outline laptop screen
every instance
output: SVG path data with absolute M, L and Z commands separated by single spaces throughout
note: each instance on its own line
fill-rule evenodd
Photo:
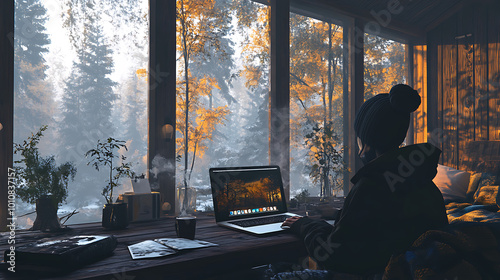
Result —
M 236 219 L 288 212 L 284 195 L 281 174 L 278 166 L 255 166 L 257 167 L 210 168 L 210 176 L 215 215 L 218 222 Z

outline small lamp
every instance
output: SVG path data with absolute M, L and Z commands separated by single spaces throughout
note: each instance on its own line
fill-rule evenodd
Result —
M 167 141 L 171 141 L 173 137 L 174 131 L 173 126 L 170 124 L 166 124 L 164 125 L 163 125 L 161 130 L 162 138 L 166 140 Z
M 0 125 L 0 132 L 3 128 L 3 126 L 1 122 Z

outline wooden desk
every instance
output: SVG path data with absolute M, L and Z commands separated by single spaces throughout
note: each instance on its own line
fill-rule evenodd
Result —
M 245 279 L 235 276 L 250 268 L 279 261 L 290 261 L 295 262 L 302 261 L 307 255 L 305 248 L 300 240 L 289 233 L 281 233 L 263 237 L 258 237 L 217 226 L 214 217 L 200 213 L 197 220 L 196 239 L 203 240 L 219 244 L 219 247 L 210 247 L 181 252 L 174 255 L 154 259 L 132 260 L 126 246 L 146 240 L 161 238 L 175 237 L 174 221 L 172 217 L 149 222 L 133 223 L 126 230 L 112 231 L 103 230 L 100 223 L 77 225 L 70 226 L 73 230 L 64 234 L 68 236 L 81 235 L 115 235 L 118 240 L 118 245 L 112 256 L 74 271 L 68 274 L 56 277 L 48 277 L 52 279 L 114 279 L 118 280 L 163 279 Z M 16 231 L 16 245 L 34 241 L 46 237 L 56 237 L 56 234 Z M 4 270 L 0 274 L 0 279 L 16 279 L 15 274 Z M 8 247 L 6 236 L 2 235 L 0 242 L 0 248 L 3 258 L 3 253 Z M 34 275 L 32 279 L 36 279 L 39 277 Z

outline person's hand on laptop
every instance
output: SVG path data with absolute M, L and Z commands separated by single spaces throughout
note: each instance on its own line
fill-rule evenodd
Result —
M 303 217 L 300 216 L 292 216 L 294 217 L 287 218 L 283 223 L 281 227 L 284 228 L 291 228 L 292 225 L 297 221 Z

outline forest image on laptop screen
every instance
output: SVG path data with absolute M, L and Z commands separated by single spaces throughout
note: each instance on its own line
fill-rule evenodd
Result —
M 217 209 L 219 213 L 229 217 L 240 217 L 248 215 L 270 213 L 284 210 L 283 200 L 281 196 L 281 179 L 278 170 L 274 168 L 264 168 L 259 170 L 238 170 L 232 171 L 228 170 L 224 171 L 225 175 L 220 177 L 216 201 L 217 205 Z

